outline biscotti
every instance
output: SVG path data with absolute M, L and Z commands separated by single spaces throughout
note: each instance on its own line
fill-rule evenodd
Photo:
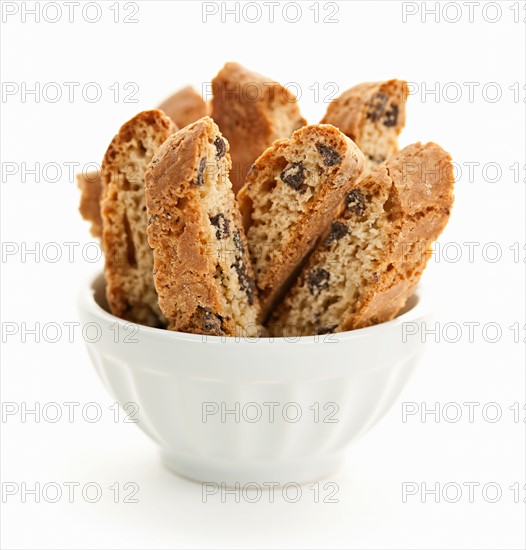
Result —
M 299 129 L 288 139 L 278 140 L 256 160 L 238 197 L 239 205 L 243 218 L 256 279 L 264 319 L 279 299 L 320 235 L 332 221 L 343 198 L 362 172 L 364 163 L 363 155 L 352 141 L 332 125 L 311 125 Z
M 102 221 L 100 209 L 100 200 L 102 189 L 101 177 L 99 171 L 91 171 L 86 173 L 80 173 L 76 175 L 77 183 L 78 187 L 81 192 L 81 198 L 79 208 L 80 213 L 85 220 L 91 222 L 90 232 L 92 236 L 100 238 L 102 234 Z
M 439 146 L 433 143 L 424 144 L 416 143 L 405 148 L 361 180 L 346 195 L 344 211 L 331 225 L 309 259 L 298 280 L 272 318 L 271 329 L 275 334 L 313 335 L 351 330 L 387 321 L 396 316 L 414 290 L 428 259 L 428 248 L 438 237 L 448 221 L 453 201 L 453 169 L 450 156 Z
M 207 116 L 172 135 L 158 150 L 146 173 L 146 202 L 148 213 L 148 239 L 154 254 L 154 278 L 161 309 L 171 330 L 219 336 L 253 335 L 258 333 L 259 304 L 255 289 L 246 240 L 228 174 L 231 167 L 228 142 L 222 137 L 216 124 Z
M 105 274 L 109 310 L 117 316 L 136 323 L 207 336 L 308 336 L 359 329 L 395 318 L 411 296 L 426 265 L 431 245 L 446 225 L 453 201 L 453 170 L 450 156 L 436 144 L 414 144 L 398 152 L 398 137 L 405 125 L 408 84 L 401 80 L 362 83 L 351 88 L 331 103 L 320 124 L 307 126 L 294 95 L 278 83 L 234 63 L 227 63 L 212 81 L 212 98 L 207 102 L 190 86 L 164 100 L 158 110 L 141 113 L 123 126 L 106 152 L 100 177 L 94 171 L 77 176 L 81 215 L 91 222 L 91 235 L 100 236 L 106 259 Z
M 408 87 L 405 81 L 392 79 L 388 81 L 363 83 L 353 87 L 346 91 L 339 97 L 329 104 L 327 111 L 321 123 L 332 124 L 338 128 L 355 142 L 363 153 L 366 161 L 364 175 L 386 160 L 398 150 L 398 137 L 405 124 L 406 114 L 405 108 L 408 95 Z
M 212 117 L 231 146 L 233 166 L 230 177 L 236 194 L 244 182 L 250 166 L 275 140 L 289 137 L 297 129 L 306 124 L 305 119 L 301 116 L 296 98 L 291 92 L 273 80 L 250 71 L 236 63 L 227 63 L 212 81 Z
M 151 326 L 162 326 L 163 320 L 159 307 L 153 279 L 153 254 L 146 237 L 147 217 L 146 212 L 144 175 L 148 164 L 159 146 L 177 129 L 175 125 L 161 110 L 143 111 L 123 125 L 109 146 L 104 157 L 101 170 L 102 186 L 101 214 L 102 220 L 102 245 L 105 256 L 106 295 L 111 312 L 115 315 L 133 322 Z
M 160 104 L 158 109 L 164 111 L 174 122 L 179 128 L 183 128 L 208 114 L 208 105 L 192 86 L 188 86 L 175 93 Z

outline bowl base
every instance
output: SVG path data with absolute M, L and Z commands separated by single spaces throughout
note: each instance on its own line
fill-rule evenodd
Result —
M 162 463 L 171 471 L 190 480 L 217 486 L 219 488 L 223 487 L 243 489 L 246 484 L 254 484 L 263 489 L 267 489 L 278 483 L 280 487 L 289 484 L 303 484 L 324 478 L 333 473 L 338 469 L 342 461 L 342 454 L 330 455 L 325 455 L 308 460 L 260 462 L 250 460 L 242 461 L 221 460 L 180 453 L 176 454 L 161 452 Z

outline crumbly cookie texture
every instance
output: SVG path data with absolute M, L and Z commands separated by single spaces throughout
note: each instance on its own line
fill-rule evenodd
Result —
M 353 87 L 346 91 L 338 98 L 329 104 L 327 111 L 321 123 L 333 124 L 354 141 L 363 153 L 366 161 L 364 175 L 389 158 L 398 151 L 398 136 L 405 125 L 406 115 L 406 103 L 409 92 L 407 82 L 393 79 L 388 81 L 367 83 L 363 83 Z
M 252 163 L 277 139 L 290 137 L 293 132 L 307 123 L 301 115 L 295 96 L 277 82 L 248 70 L 236 63 L 227 63 L 212 81 L 212 117 L 231 146 L 233 168 L 230 175 L 235 193 L 239 190 L 243 184 Z
M 80 173 L 76 175 L 77 183 L 78 187 L 81 192 L 81 198 L 79 207 L 79 211 L 82 217 L 91 224 L 90 231 L 92 236 L 100 238 L 102 234 L 102 221 L 100 207 L 100 200 L 102 189 L 101 174 L 97 171 L 91 171 L 86 173 Z
M 179 128 L 183 128 L 208 114 L 209 107 L 198 92 L 192 86 L 188 86 L 175 93 L 160 104 L 158 109 L 164 111 L 174 122 Z
M 416 143 L 405 148 L 361 180 L 345 197 L 345 209 L 333 222 L 317 245 L 294 287 L 274 314 L 270 323 L 273 334 L 315 335 L 357 329 L 390 320 L 396 316 L 412 293 L 427 263 L 429 247 L 438 237 L 448 221 L 453 201 L 453 169 L 450 156 L 439 146 L 433 143 L 424 144 Z
M 334 218 L 343 199 L 363 170 L 364 158 L 357 146 L 332 125 L 311 125 L 299 129 L 288 139 L 278 140 L 256 160 L 238 197 L 247 237 L 264 319 L 282 296 L 320 235 Z
M 228 144 L 211 118 L 205 117 L 172 135 L 158 150 L 146 173 L 146 203 L 148 211 L 148 239 L 154 253 L 154 278 L 159 297 L 159 304 L 171 330 L 219 336 L 252 335 L 259 333 L 259 307 L 246 240 L 231 183 L 228 176 L 231 164 Z
M 178 128 L 161 110 L 143 111 L 123 125 L 108 147 L 102 163 L 102 195 L 101 206 L 102 228 L 102 245 L 105 256 L 105 270 L 107 299 L 111 312 L 115 315 L 133 322 L 151 326 L 162 326 L 164 322 L 159 305 L 153 279 L 153 253 L 148 244 L 146 233 L 147 222 L 144 175 L 148 164 L 161 144 Z

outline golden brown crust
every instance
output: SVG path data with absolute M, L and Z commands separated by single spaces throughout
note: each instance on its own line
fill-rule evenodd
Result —
M 192 86 L 187 86 L 169 97 L 159 105 L 158 109 L 164 111 L 174 122 L 179 128 L 183 128 L 208 114 L 209 107 L 207 104 Z
M 440 234 L 448 221 L 453 201 L 453 169 L 450 156 L 440 147 L 432 142 L 425 145 L 418 143 L 405 148 L 357 183 L 347 196 L 345 202 L 346 208 L 335 220 L 310 257 L 298 280 L 274 315 L 270 323 L 273 333 L 317 334 L 350 330 L 384 322 L 395 317 L 411 295 L 427 263 L 429 246 Z
M 297 129 L 307 123 L 301 115 L 294 95 L 275 81 L 248 70 L 236 63 L 227 63 L 212 81 L 212 116 L 231 146 L 233 168 L 231 172 L 231 178 L 235 193 L 239 190 L 243 184 L 250 167 L 257 157 L 277 139 L 289 137 Z
M 169 329 L 203 334 L 232 336 L 243 331 L 252 333 L 256 330 L 259 307 L 254 291 L 252 272 L 248 255 L 246 241 L 228 175 L 231 165 L 228 142 L 222 137 L 217 127 L 208 116 L 181 130 L 169 138 L 157 152 L 146 173 L 146 202 L 149 216 L 148 235 L 149 242 L 154 251 L 154 277 L 161 309 L 167 319 Z
M 319 236 L 335 216 L 345 194 L 362 172 L 364 162 L 363 155 L 352 141 L 331 125 L 311 125 L 297 130 L 291 138 L 277 141 L 256 160 L 243 187 L 237 196 L 246 229 L 264 319 L 279 300 Z
M 379 165 L 398 150 L 397 137 L 405 126 L 406 114 L 405 106 L 409 92 L 407 82 L 393 79 L 388 81 L 362 83 L 347 90 L 339 97 L 329 104 L 327 111 L 321 123 L 333 124 L 354 141 L 365 155 L 366 161 L 365 173 Z
M 105 270 L 107 299 L 111 312 L 115 315 L 130 321 L 151 326 L 158 326 L 163 322 L 153 281 L 153 255 L 147 241 L 146 232 L 147 221 L 144 186 L 144 174 L 147 166 L 157 149 L 176 129 L 175 124 L 160 110 L 151 110 L 140 113 L 123 125 L 108 147 L 102 163 L 102 198 L 101 202 L 102 232 L 102 245 L 105 255 Z
M 102 187 L 101 177 L 99 171 L 92 171 L 85 173 L 76 174 L 77 184 L 81 192 L 81 198 L 79 208 L 79 212 L 83 218 L 91 223 L 90 232 L 94 237 L 101 237 L 102 233 L 102 222 L 100 208 L 100 199 Z
M 355 312 L 342 322 L 342 330 L 349 330 L 387 321 L 395 317 L 404 306 L 416 287 L 430 257 L 429 247 L 440 235 L 447 224 L 454 201 L 453 189 L 454 183 L 454 173 L 450 155 L 434 142 L 425 145 L 415 144 L 407 147 L 395 158 L 386 163 L 388 175 L 392 183 L 389 201 L 394 204 L 391 211 L 401 218 L 390 236 L 389 246 L 378 267 L 378 283 L 374 282 L 363 289 Z

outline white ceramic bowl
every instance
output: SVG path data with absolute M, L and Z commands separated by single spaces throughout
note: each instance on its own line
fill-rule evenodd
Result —
M 92 341 L 87 342 L 89 354 L 101 378 L 117 401 L 130 413 L 138 406 L 137 423 L 160 447 L 165 465 L 181 474 L 196 480 L 225 484 L 307 482 L 327 475 L 337 468 L 347 445 L 370 429 L 387 411 L 399 394 L 420 355 L 422 345 L 417 337 L 403 343 L 402 328 L 404 322 L 423 322 L 428 318 L 418 289 L 403 313 L 392 321 L 368 328 L 325 336 L 250 340 L 202 336 L 132 325 L 108 313 L 104 296 L 104 279 L 102 274 L 81 289 L 78 301 L 82 323 L 97 323 L 86 331 Z

